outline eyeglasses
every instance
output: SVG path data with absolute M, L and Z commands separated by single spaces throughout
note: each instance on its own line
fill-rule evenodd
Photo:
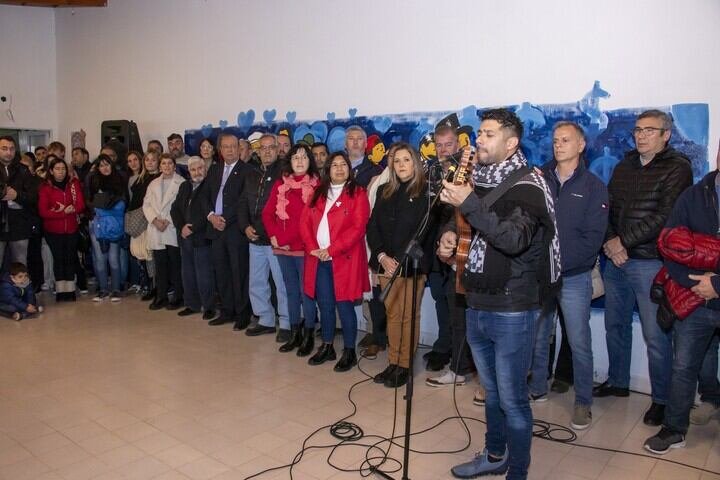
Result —
M 653 136 L 657 132 L 663 132 L 667 129 L 662 128 L 650 127 L 645 127 L 643 128 L 637 127 L 632 130 L 633 136 L 644 136 L 649 137 Z

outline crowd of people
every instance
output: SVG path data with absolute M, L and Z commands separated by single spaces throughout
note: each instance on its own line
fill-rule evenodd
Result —
M 144 154 L 106 145 L 92 163 L 85 148 L 73 148 L 71 161 L 59 141 L 20 155 L 13 137 L 0 137 L 1 187 L 0 263 L 5 273 L 0 284 L 0 312 L 18 321 L 43 311 L 34 293 L 36 289 L 54 289 L 56 302 L 74 301 L 88 290 L 88 276 L 96 277 L 95 302 L 119 302 L 133 293 L 149 303 L 149 310 L 178 310 L 178 316 L 202 315 L 211 327 L 228 323 L 252 337 L 275 333 L 280 352 L 306 357 L 310 366 L 332 361 L 336 372 L 352 370 L 360 354 L 372 360 L 387 348 L 388 366 L 372 379 L 392 389 L 408 383 L 410 359 L 418 347 L 419 327 L 411 339 L 412 312 L 419 314 L 426 283 L 435 303 L 438 337 L 425 357 L 429 387 L 461 386 L 477 373 L 480 386 L 473 402 L 486 408 L 487 428 L 484 451 L 451 471 L 458 478 L 507 473 L 508 478 L 526 478 L 530 462 L 532 404 L 547 401 L 549 389 L 562 395 L 573 385 L 575 398 L 570 426 L 579 431 L 591 425 L 593 397 L 629 396 L 633 309 L 637 306 L 648 359 L 652 402 L 643 420 L 661 431 L 646 440 L 645 447 L 658 455 L 683 446 L 690 421 L 700 425 L 720 416 L 720 385 L 717 378 L 720 275 L 720 178 L 714 170 L 694 186 L 690 160 L 669 145 L 673 118 L 657 109 L 641 113 L 632 132 L 636 145 L 616 167 L 608 186 L 585 168 L 585 131 L 575 122 L 560 122 L 553 127 L 553 159 L 541 169 L 530 169 L 521 149 L 523 125 L 513 112 L 499 108 L 483 114 L 471 163 L 460 163 L 458 132 L 452 124 L 439 123 L 433 134 L 438 161 L 426 166 L 413 146 L 400 141 L 389 147 L 384 168 L 367 158 L 367 134 L 358 126 L 347 128 L 344 151 L 330 152 L 325 144 L 292 144 L 288 135 L 263 134 L 256 147 L 228 132 L 200 142 L 198 156 L 188 156 L 180 134 L 167 137 L 167 154 L 159 140 L 150 141 Z M 604 257 L 605 326 L 609 365 L 607 381 L 594 386 L 589 307 L 599 278 L 600 256 Z M 359 342 L 355 304 L 367 300 L 372 328 Z M 424 221 L 428 227 L 418 244 L 415 262 L 402 262 L 407 246 Z M 469 182 L 428 181 L 467 166 Z M 338 317 L 343 347 L 339 360 L 334 345 Z M 556 363 L 555 333 L 558 322 L 563 335 Z M 697 390 L 702 403 L 694 405 Z

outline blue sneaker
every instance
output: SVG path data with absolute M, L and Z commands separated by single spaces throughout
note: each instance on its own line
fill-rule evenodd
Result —
M 507 448 L 500 462 L 490 462 L 488 459 L 488 452 L 485 448 L 483 451 L 476 454 L 474 459 L 469 462 L 458 465 L 452 468 L 451 472 L 455 478 L 470 479 L 488 475 L 502 475 L 506 473 L 508 469 L 508 455 Z

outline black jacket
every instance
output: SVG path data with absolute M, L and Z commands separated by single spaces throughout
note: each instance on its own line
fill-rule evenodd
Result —
M 238 219 L 239 227 L 243 233 L 248 226 L 253 226 L 259 237 L 258 241 L 250 242 L 256 245 L 262 245 L 266 246 L 270 244 L 262 219 L 262 212 L 269 198 L 274 182 L 280 177 L 282 166 L 282 162 L 278 159 L 266 169 L 262 167 L 261 163 L 248 164 L 252 170 L 248 171 L 243 188 L 243 193 L 239 202 Z
M 150 183 L 161 175 L 160 173 L 150 174 L 148 172 L 142 180 L 138 179 L 131 185 L 129 189 L 132 194 L 128 204 L 127 211 L 131 211 L 138 208 L 142 208 L 147 189 Z
M 381 175 L 383 168 L 371 162 L 366 156 L 361 164 L 357 168 L 353 169 L 354 177 L 357 184 L 361 186 L 365 189 L 367 189 L 368 185 L 374 176 Z
M 192 241 L 193 246 L 198 247 L 207 246 L 211 244 L 210 240 L 206 236 L 209 223 L 204 214 L 203 204 L 201 200 L 203 195 L 202 189 L 206 187 L 204 181 L 194 189 L 191 181 L 186 181 L 180 185 L 176 198 L 171 207 L 171 217 L 178 234 L 178 242 L 182 240 L 181 232 L 183 227 L 189 223 L 193 234 L 189 237 Z
M 22 208 L 11 208 L 7 201 L 0 201 L 0 241 L 14 241 L 28 239 L 34 233 L 34 229 L 38 228 L 37 210 L 38 184 L 28 169 L 18 161 L 13 161 L 7 166 L 0 164 L 0 191 L 3 197 L 8 186 L 13 188 L 17 193 L 17 198 L 13 201 Z
M 547 251 L 554 229 L 548 215 L 543 192 L 535 186 L 526 184 L 516 184 L 487 210 L 481 200 L 491 189 L 475 187 L 476 194 L 471 194 L 460 207 L 461 212 L 473 229 L 481 234 L 487 243 L 485 273 L 470 273 L 466 270 L 463 284 L 466 289 L 466 302 L 470 308 L 494 312 L 510 312 L 525 311 L 539 308 L 542 303 L 540 277 L 545 268 L 542 255 Z M 497 284 L 505 285 L 498 288 L 486 289 L 478 287 L 478 283 Z
M 238 219 L 239 204 L 243 189 L 244 182 L 250 168 L 243 162 L 238 160 L 229 175 L 222 193 L 223 197 L 223 208 L 222 215 L 226 222 L 225 227 L 226 230 L 239 228 Z M 210 213 L 215 211 L 216 200 L 219 194 L 225 165 L 224 163 L 212 164 L 204 183 L 207 184 L 202 196 L 203 212 L 206 218 Z M 209 225 L 207 236 L 210 239 L 221 238 L 222 232 L 218 231 L 211 225 Z
M 635 150 L 630 151 L 615 168 L 608 187 L 610 205 L 609 222 L 606 241 L 618 236 L 632 259 L 659 259 L 656 242 L 659 235 L 667 220 L 678 197 L 694 181 L 689 158 L 669 146 L 656 155 L 649 164 L 642 166 L 639 153 Z
M 407 192 L 407 184 L 401 184 L 398 190 L 388 199 L 383 199 L 383 192 L 389 185 L 384 183 L 377 189 L 376 200 L 367 227 L 367 239 L 371 252 L 369 263 L 372 269 L 382 273 L 377 257 L 382 251 L 399 262 L 408 243 L 412 238 L 427 212 L 428 206 L 427 186 L 418 197 L 410 198 Z M 427 235 L 422 242 L 424 255 L 419 264 L 419 273 L 424 274 L 429 273 L 433 255 L 434 237 Z M 401 271 L 400 276 L 406 277 L 412 275 L 411 261 L 409 269 Z

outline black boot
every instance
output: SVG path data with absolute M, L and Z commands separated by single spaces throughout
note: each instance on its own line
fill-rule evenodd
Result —
M 392 374 L 385 379 L 384 386 L 390 388 L 396 388 L 400 387 L 404 385 L 408 382 L 409 376 L 409 370 L 410 369 L 398 366 Z
M 354 348 L 344 348 L 341 358 L 334 367 L 334 371 L 339 372 L 345 372 L 349 370 L 357 364 L 357 359 L 356 354 Z
M 300 346 L 302 342 L 302 338 L 300 325 L 292 325 L 290 339 L 279 348 L 279 351 L 284 353 L 289 352 Z
M 314 328 L 305 328 L 301 344 L 298 349 L 296 353 L 298 357 L 304 357 L 310 354 L 314 347 Z
M 336 359 L 336 354 L 333 345 L 325 343 L 320 346 L 318 350 L 308 361 L 309 364 L 315 366 L 320 365 L 327 361 Z

